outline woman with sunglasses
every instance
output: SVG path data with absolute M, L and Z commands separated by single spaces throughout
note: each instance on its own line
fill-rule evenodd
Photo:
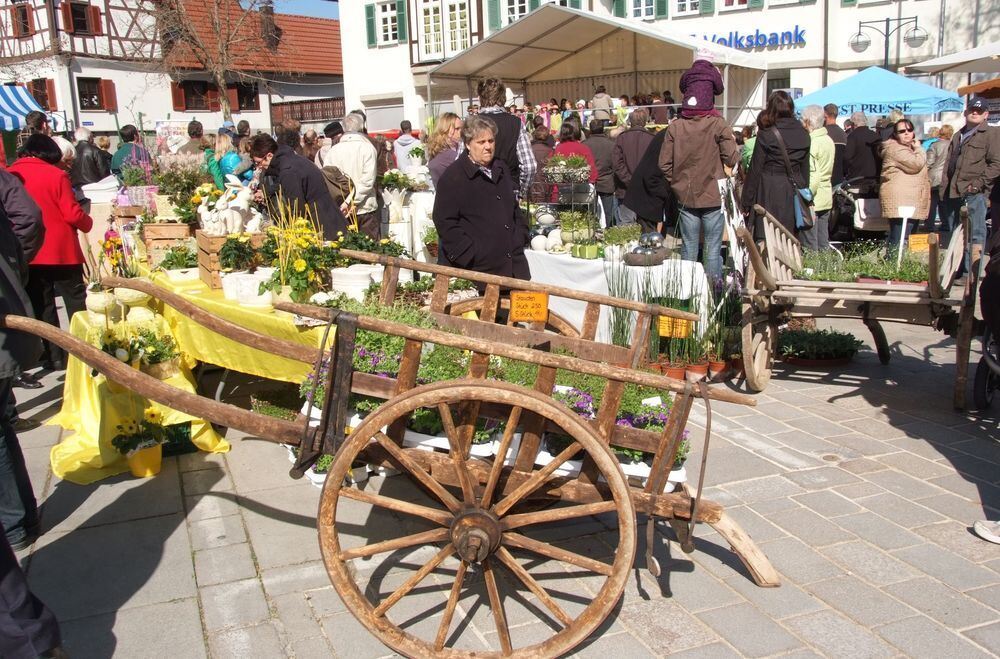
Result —
M 890 253 L 894 253 L 902 234 L 902 214 L 900 207 L 911 207 L 915 209 L 907 227 L 907 235 L 915 228 L 919 221 L 927 219 L 930 205 L 930 183 L 925 153 L 916 139 L 913 123 L 906 119 L 901 119 L 895 123 L 892 137 L 884 141 L 881 148 L 882 164 L 880 183 L 880 198 L 882 215 L 890 221 L 887 243 Z

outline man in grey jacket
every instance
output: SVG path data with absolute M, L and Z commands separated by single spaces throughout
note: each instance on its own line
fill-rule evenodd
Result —
M 987 121 L 989 114 L 987 100 L 974 95 L 968 102 L 965 112 L 966 125 L 954 135 L 949 146 L 948 159 L 939 190 L 941 209 L 941 239 L 946 246 L 960 220 L 959 212 L 963 203 L 968 208 L 969 218 L 970 248 L 973 244 L 983 247 L 986 237 L 986 202 L 994 182 L 1000 174 L 1000 128 L 990 126 Z M 963 270 L 967 273 L 971 267 L 971 254 L 967 250 Z

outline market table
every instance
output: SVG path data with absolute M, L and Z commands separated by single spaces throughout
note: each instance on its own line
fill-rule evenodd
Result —
M 141 419 L 144 410 L 151 406 L 163 413 L 163 425 L 170 425 L 191 422 L 191 442 L 201 450 L 209 452 L 227 452 L 231 446 L 213 430 L 210 423 L 145 399 L 137 394 L 111 386 L 103 375 L 93 376 L 90 367 L 70 354 L 67 363 L 61 411 L 47 423 L 61 426 L 72 433 L 51 449 L 50 456 L 51 469 L 57 477 L 79 484 L 88 484 L 129 470 L 126 459 L 110 442 L 118 432 L 117 426 L 127 419 Z M 73 336 L 94 344 L 103 328 L 92 324 L 88 313 L 83 312 L 73 315 L 69 330 Z M 182 358 L 179 372 L 163 381 L 184 391 L 195 393 L 194 379 L 187 363 Z
M 701 263 L 681 260 L 667 260 L 658 266 L 642 267 L 619 265 L 614 267 L 624 267 L 632 278 L 632 289 L 639 292 L 647 276 L 656 294 L 663 295 L 668 287 L 681 299 L 691 299 L 702 320 L 700 327 L 705 328 L 710 314 L 710 289 Z M 603 295 L 609 295 L 609 288 L 605 268 L 612 266 L 602 259 L 580 259 L 567 254 L 555 254 L 543 251 L 525 250 L 533 281 L 561 286 Z M 584 302 L 554 297 L 550 302 L 550 310 L 559 315 L 579 329 L 582 325 L 586 305 Z M 610 342 L 610 316 L 608 307 L 602 307 L 596 337 L 598 342 Z

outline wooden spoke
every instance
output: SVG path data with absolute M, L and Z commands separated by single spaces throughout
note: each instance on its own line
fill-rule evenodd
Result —
M 535 512 L 511 515 L 502 520 L 504 530 L 510 530 L 525 526 L 599 514 L 616 510 L 616 503 L 612 500 L 588 504 L 557 508 Z
M 481 508 L 489 508 L 505 462 L 507 454 L 521 416 L 522 408 L 513 406 L 507 420 L 505 430 L 487 480 L 480 504 Z
M 435 640 L 435 651 L 440 651 L 443 649 L 459 598 L 461 590 L 468 567 L 468 563 L 462 561 L 458 569 L 449 597 L 446 608 L 442 617 Z
M 506 548 L 500 547 L 496 553 L 497 558 L 516 575 L 521 582 L 547 606 L 561 623 L 565 626 L 572 624 L 572 619 L 555 601 L 547 592 L 510 553 Z
M 503 655 L 510 655 L 512 652 L 512 647 L 509 630 L 502 602 L 500 598 L 495 576 L 492 566 L 492 561 L 486 560 L 484 563 L 484 575 L 495 623 L 500 641 Z
M 343 488 L 339 491 L 341 496 L 395 511 L 424 518 L 445 526 L 449 526 L 453 518 L 448 512 L 380 495 L 354 488 Z
M 532 476 L 525 481 L 500 502 L 493 507 L 493 511 L 497 516 L 501 516 L 519 501 L 542 485 L 555 471 L 559 467 L 579 452 L 582 448 L 578 443 L 574 442 L 560 453 L 550 462 L 537 472 L 533 472 Z
M 376 442 L 395 458 L 422 484 L 435 494 L 452 512 L 457 512 L 461 507 L 461 503 L 436 480 L 419 465 L 407 456 L 404 450 L 383 432 L 379 431 L 375 435 Z
M 425 578 L 429 574 L 449 555 L 454 551 L 453 545 L 449 543 L 444 547 L 432 559 L 415 573 L 385 600 L 374 609 L 373 613 L 376 618 L 381 617 L 394 605 Z
M 444 541 L 450 537 L 450 529 L 440 528 L 422 532 L 365 546 L 343 551 L 339 555 L 341 560 L 349 560 L 376 555 L 382 553 L 413 546 Z
M 474 487 L 466 465 L 465 450 L 461 444 L 448 403 L 444 402 L 437 405 L 449 442 L 451 459 L 454 463 L 463 494 L 463 500 L 466 505 L 474 505 L 476 500 Z
M 526 550 L 550 558 L 571 564 L 605 576 L 611 576 L 613 569 L 612 565 L 583 556 L 527 537 L 517 533 L 505 533 L 503 537 L 504 544 Z

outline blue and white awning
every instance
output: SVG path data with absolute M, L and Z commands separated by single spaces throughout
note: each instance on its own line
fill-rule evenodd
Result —
M 0 129 L 5 130 L 19 130 L 24 127 L 26 115 L 32 111 L 42 111 L 42 109 L 26 88 L 15 85 L 0 85 Z

